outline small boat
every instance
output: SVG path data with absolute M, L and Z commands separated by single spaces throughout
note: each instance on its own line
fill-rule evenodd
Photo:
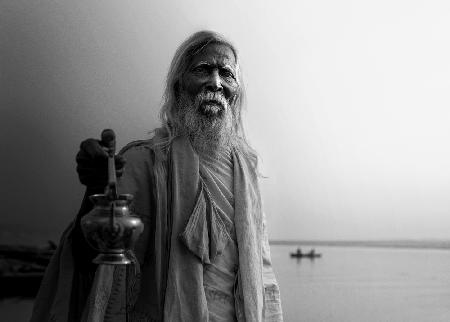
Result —
M 312 249 L 308 252 L 307 253 L 303 253 L 300 248 L 297 248 L 296 252 L 291 252 L 290 255 L 291 257 L 296 258 L 308 258 L 310 259 L 319 258 L 323 255 L 322 254 L 318 253 L 316 253 L 314 249 Z

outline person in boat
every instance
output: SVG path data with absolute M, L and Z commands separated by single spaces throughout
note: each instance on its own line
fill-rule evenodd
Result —
M 299 247 L 298 246 L 296 253 L 297 256 L 301 256 L 302 254 L 301 248 Z
M 120 193 L 131 193 L 135 197 L 132 209 L 144 222 L 144 230 L 135 248 L 134 265 L 113 267 L 109 270 L 111 285 L 106 285 L 94 298 L 91 289 L 96 267 L 91 260 L 97 255 L 86 243 L 80 227 L 80 219 L 93 208 L 87 196 L 102 192 L 107 183 L 107 155 L 101 141 L 94 139 L 83 140 L 77 158 L 77 168 L 80 180 L 87 188 L 79 214 L 63 234 L 60 244 L 48 268 L 34 306 L 32 321 L 79 321 L 85 319 L 85 313 L 90 304 L 103 308 L 103 321 L 224 321 L 283 321 L 279 288 L 272 268 L 265 217 L 261 205 L 256 153 L 248 143 L 244 133 L 242 118 L 244 87 L 236 48 L 220 34 L 209 31 L 200 31 L 188 38 L 176 51 L 168 73 L 163 105 L 160 114 L 163 126 L 155 130 L 152 139 L 129 143 L 115 158 Z

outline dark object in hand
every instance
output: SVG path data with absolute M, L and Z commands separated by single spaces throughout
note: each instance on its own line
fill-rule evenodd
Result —
M 128 208 L 134 196 L 127 194 L 118 195 L 116 173 L 114 155 L 115 157 L 115 133 L 111 130 L 104 130 L 101 135 L 102 139 L 101 143 L 106 147 L 105 152 L 108 160 L 107 164 L 108 182 L 104 194 L 98 194 L 92 195 L 88 198 L 94 203 L 94 208 L 80 220 L 81 228 L 86 240 L 93 249 L 100 253 L 93 261 L 95 264 L 119 265 L 127 265 L 133 262 L 134 255 L 131 255 L 133 247 L 143 230 L 143 224 L 140 218 L 134 215 Z

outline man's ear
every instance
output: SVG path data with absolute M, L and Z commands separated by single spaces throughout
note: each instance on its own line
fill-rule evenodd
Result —
M 230 102 L 230 104 L 234 109 L 237 102 L 238 98 L 239 97 L 237 93 L 236 93 L 231 97 Z

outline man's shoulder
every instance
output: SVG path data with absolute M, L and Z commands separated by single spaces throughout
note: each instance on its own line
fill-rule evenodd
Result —
M 239 155 L 239 159 L 243 162 L 247 164 L 248 169 L 251 170 L 257 174 L 259 173 L 258 168 L 259 157 L 255 150 L 245 142 L 240 142 L 235 148 L 234 150 L 237 155 Z
M 119 154 L 126 156 L 134 155 L 143 157 L 145 156 L 150 157 L 151 155 L 155 155 L 159 157 L 163 156 L 166 154 L 168 147 L 170 143 L 169 137 L 164 129 L 158 128 L 151 132 L 151 137 L 147 139 L 141 140 L 136 140 L 131 142 L 126 145 L 120 150 Z
M 151 139 L 140 140 L 136 140 L 131 142 L 126 145 L 120 150 L 119 154 L 126 154 L 144 150 L 151 150 L 152 148 L 152 142 L 151 142 L 153 138 L 149 138 Z

